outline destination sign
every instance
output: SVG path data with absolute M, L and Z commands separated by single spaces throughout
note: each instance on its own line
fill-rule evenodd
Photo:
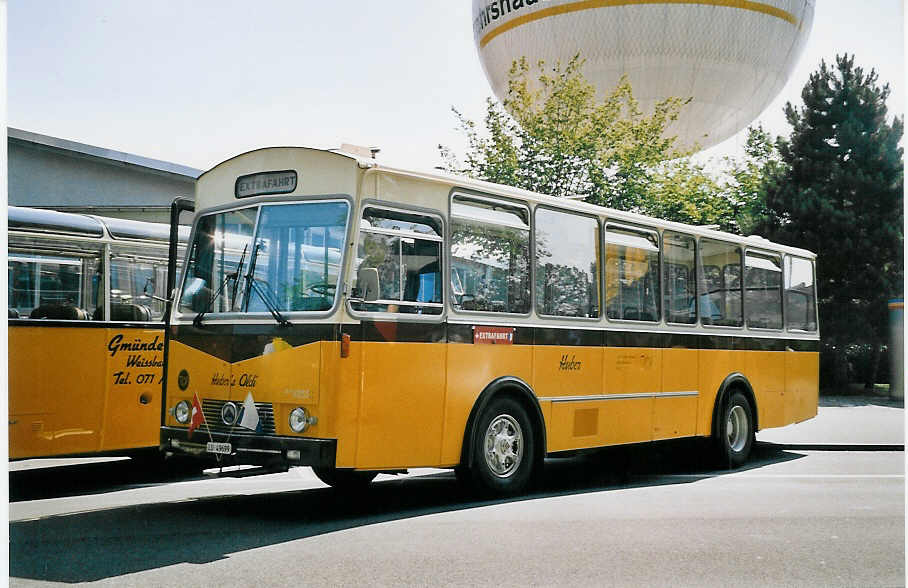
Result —
M 292 170 L 284 170 L 251 174 L 238 177 L 235 186 L 235 198 L 243 198 L 261 195 L 291 193 L 297 188 L 297 172 Z

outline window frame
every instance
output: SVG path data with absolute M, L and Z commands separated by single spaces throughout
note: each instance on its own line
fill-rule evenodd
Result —
M 463 198 L 525 210 L 527 216 L 528 234 L 528 288 L 529 292 L 528 309 L 526 313 L 517 313 L 467 310 L 455 308 L 452 303 L 445 306 L 457 315 L 494 318 L 528 318 L 533 315 L 535 306 L 535 295 L 534 291 L 535 275 L 533 257 L 533 248 L 535 240 L 535 233 L 533 208 L 528 202 L 502 197 L 491 196 L 484 193 L 476 193 L 462 189 L 454 189 L 449 193 L 448 202 L 448 212 L 450 220 L 446 235 L 446 252 L 448 264 L 448 271 L 445 276 L 445 287 L 448 292 L 448 301 L 454 301 L 450 273 L 453 269 L 453 227 L 455 218 L 469 218 L 453 214 L 454 199 L 459 196 Z M 474 221 L 485 222 L 480 219 L 470 219 Z
M 350 244 L 347 276 L 343 283 L 346 312 L 355 319 L 370 321 L 391 320 L 397 322 L 401 320 L 425 322 L 442 322 L 446 317 L 448 309 L 446 301 L 447 287 L 442 287 L 442 303 L 414 303 L 404 302 L 405 306 L 420 306 L 441 307 L 441 312 L 437 314 L 418 314 L 397 312 L 357 310 L 351 304 L 359 299 L 351 299 L 354 277 L 354 259 L 358 252 L 362 230 L 360 224 L 367 209 L 372 208 L 405 214 L 415 214 L 432 217 L 439 222 L 441 229 L 441 236 L 388 229 L 370 229 L 366 232 L 371 232 L 398 237 L 420 239 L 440 243 L 439 264 L 439 274 L 442 282 L 446 282 L 447 268 L 445 236 L 448 230 L 444 215 L 436 209 L 414 206 L 370 198 L 363 198 L 355 222 L 351 224 L 352 236 L 349 240 Z M 399 305 L 403 303 L 396 301 L 394 303 Z
M 698 237 L 698 256 L 701 250 L 701 241 L 705 240 L 732 246 L 736 248 L 740 251 L 740 264 L 742 269 L 739 281 L 740 285 L 738 291 L 741 297 L 741 325 L 721 325 L 709 324 L 702 322 L 703 314 L 700 308 L 700 300 L 699 281 L 700 277 L 698 273 L 697 295 L 698 325 L 708 329 L 726 329 L 738 331 L 746 331 L 746 317 L 744 309 L 743 276 L 743 263 L 744 265 L 746 247 L 743 243 L 725 240 L 712 237 Z M 701 259 L 699 256 L 697 259 L 698 270 L 702 268 Z
M 602 249 L 602 241 L 604 233 L 604 223 L 602 218 L 597 215 L 578 211 L 574 211 L 545 204 L 538 204 L 532 209 L 531 236 L 531 249 L 530 253 L 531 263 L 531 311 L 543 320 L 565 320 L 583 322 L 600 322 L 604 316 L 603 308 L 604 292 L 603 288 L 604 280 L 603 263 L 604 249 Z M 537 225 L 536 214 L 540 209 L 592 219 L 596 221 L 596 229 L 599 234 L 597 238 L 597 245 L 600 249 L 597 266 L 598 274 L 596 278 L 597 286 L 599 317 L 578 317 L 544 314 L 540 312 L 537 307 L 538 301 L 536 295 L 536 270 L 537 266 L 536 259 L 536 229 Z
M 744 325 L 749 332 L 751 330 L 759 332 L 781 332 L 785 330 L 786 313 L 785 309 L 784 266 L 784 262 L 785 254 L 780 252 L 746 247 L 744 248 L 741 280 L 742 292 L 742 308 Z M 773 257 L 778 259 L 780 269 L 780 283 L 779 290 L 781 301 L 781 328 L 761 327 L 754 327 L 749 324 L 747 304 L 747 291 L 745 278 L 747 271 L 747 255 L 751 253 L 768 257 Z
M 819 326 L 818 290 L 816 266 L 816 260 L 801 256 L 789 253 L 783 254 L 783 272 L 782 285 L 783 307 L 783 328 L 785 332 L 818 336 L 820 331 Z M 813 283 L 813 319 L 815 326 L 815 330 L 794 329 L 788 327 L 788 301 L 787 290 L 785 286 L 785 280 L 788 276 L 788 271 L 786 268 L 786 261 L 795 259 L 805 261 L 810 264 Z
M 663 258 L 663 244 L 661 231 L 650 227 L 606 219 L 603 225 L 601 233 L 602 263 L 601 279 L 602 283 L 602 311 L 601 315 L 609 323 L 637 325 L 659 325 L 666 324 L 664 320 L 662 272 Z M 658 274 L 659 284 L 657 298 L 658 317 L 651 321 L 609 317 L 605 307 L 607 306 L 607 275 L 607 252 L 606 248 L 608 243 L 606 236 L 610 227 L 617 228 L 622 230 L 643 233 L 648 233 L 655 236 L 657 242 Z
M 346 287 L 343 278 L 344 250 L 351 239 L 352 224 L 351 220 L 355 203 L 354 199 L 345 193 L 304 196 L 296 195 L 283 197 L 265 196 L 258 196 L 209 208 L 199 212 L 195 217 L 185 250 L 179 284 L 175 288 L 176 293 L 172 306 L 173 321 L 192 321 L 198 312 L 181 310 L 183 292 L 188 273 L 188 265 L 194 249 L 199 222 L 203 216 L 218 214 L 247 209 L 256 209 L 256 219 L 251 236 L 250 244 L 254 244 L 258 234 L 262 206 L 338 202 L 347 203 L 346 231 L 342 257 L 341 271 L 338 278 L 338 285 L 332 307 L 324 311 L 281 311 L 281 315 L 292 321 L 294 317 L 308 320 L 328 318 L 336 313 L 344 296 L 341 291 Z M 262 312 L 243 312 L 237 311 L 220 313 L 213 311 L 206 312 L 204 318 L 205 324 L 274 324 L 274 318 L 267 310 Z
M 699 248 L 699 239 L 697 235 L 673 229 L 663 229 L 660 235 L 661 239 L 660 254 L 660 268 L 662 316 L 662 324 L 668 326 L 688 328 L 696 328 L 700 323 L 700 312 L 698 300 L 698 292 Z M 668 232 L 686 237 L 692 240 L 694 245 L 694 306 L 695 312 L 694 321 L 686 323 L 671 321 L 668 318 L 669 313 L 665 311 L 665 302 L 666 288 L 665 271 L 667 264 L 665 260 L 665 233 Z
M 74 305 L 81 310 L 84 306 L 85 298 L 89 293 L 85 290 L 86 269 L 84 256 L 69 256 L 64 253 L 51 253 L 45 254 L 41 252 L 30 253 L 26 252 L 11 252 L 7 258 L 7 262 L 26 263 L 34 263 L 36 268 L 35 279 L 35 288 L 33 292 L 33 305 L 29 312 L 41 306 L 40 299 L 42 290 L 41 285 L 41 268 L 44 263 L 62 266 L 71 266 L 79 268 L 79 303 Z M 26 319 L 30 317 L 20 317 Z M 19 308 L 10 306 L 10 308 Z

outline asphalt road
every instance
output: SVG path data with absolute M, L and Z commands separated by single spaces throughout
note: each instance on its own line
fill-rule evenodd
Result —
M 10 476 L 10 585 L 25 586 L 91 582 L 120 586 L 284 585 L 637 586 L 896 586 L 905 584 L 904 452 L 898 451 L 799 451 L 761 445 L 748 467 L 732 472 L 711 471 L 699 457 L 703 445 L 685 442 L 606 451 L 590 457 L 549 460 L 540 487 L 527 496 L 506 500 L 483 501 L 462 492 L 449 472 L 419 469 L 405 476 L 380 476 L 368 493 L 352 496 L 339 494 L 321 484 L 306 467 L 280 474 L 243 478 L 167 478 L 119 461 L 14 471 Z

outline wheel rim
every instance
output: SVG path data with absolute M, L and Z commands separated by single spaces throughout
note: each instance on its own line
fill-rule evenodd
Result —
M 486 464 L 491 472 L 499 478 L 507 478 L 516 472 L 522 461 L 524 446 L 523 436 L 521 428 L 517 421 L 510 415 L 504 414 L 494 418 L 487 429 L 484 441 L 484 452 Z
M 738 452 L 742 451 L 747 442 L 749 431 L 748 417 L 744 408 L 740 405 L 734 405 L 729 412 L 726 429 L 728 447 L 734 452 Z

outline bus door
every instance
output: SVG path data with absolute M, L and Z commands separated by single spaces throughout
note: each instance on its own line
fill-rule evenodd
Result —
M 363 212 L 358 239 L 357 257 L 351 265 L 353 292 L 351 308 L 360 319 L 358 336 L 361 365 L 361 398 L 355 465 L 364 468 L 391 468 L 417 464 L 438 464 L 440 459 L 445 397 L 447 352 L 445 327 L 442 321 L 442 221 L 438 216 L 368 205 Z
M 596 328 L 601 313 L 600 280 L 601 254 L 599 221 L 594 217 L 541 207 L 535 209 L 535 271 L 536 313 L 547 322 L 559 321 L 559 326 L 535 328 L 533 344 L 533 385 L 538 397 L 551 399 L 551 422 L 547 439 L 549 452 L 602 445 L 607 434 L 603 423 L 608 408 L 602 400 L 602 371 L 604 331 Z
M 102 426 L 101 416 L 105 399 L 103 392 L 110 384 L 105 371 L 105 347 L 107 343 L 105 329 L 95 327 L 88 321 L 91 292 L 86 286 L 98 271 L 100 251 L 87 249 L 79 256 L 12 253 L 8 261 L 10 306 L 15 315 L 36 320 L 18 322 L 9 329 L 9 375 L 9 420 L 10 458 L 96 452 L 99 448 Z
M 663 363 L 661 393 L 654 401 L 653 426 L 653 440 L 659 440 L 695 435 L 699 397 L 699 336 L 688 333 L 666 333 L 662 353 Z M 697 322 L 696 239 L 692 236 L 672 231 L 663 231 L 663 314 L 666 323 L 684 329 L 691 329 Z
M 106 358 L 104 407 L 99 450 L 114 450 L 157 446 L 159 439 L 158 428 L 160 423 L 161 389 L 163 368 L 164 334 L 163 328 L 149 325 L 149 328 L 126 327 L 105 329 L 104 352 Z
M 660 319 L 660 305 L 659 238 L 657 233 L 646 229 L 610 224 L 606 224 L 605 286 L 606 313 L 614 328 L 606 334 L 606 345 L 604 361 L 604 388 L 609 399 L 608 443 L 629 443 L 651 440 L 653 431 L 653 414 L 656 398 L 662 390 L 662 339 L 659 333 L 646 331 L 648 325 L 655 327 Z

